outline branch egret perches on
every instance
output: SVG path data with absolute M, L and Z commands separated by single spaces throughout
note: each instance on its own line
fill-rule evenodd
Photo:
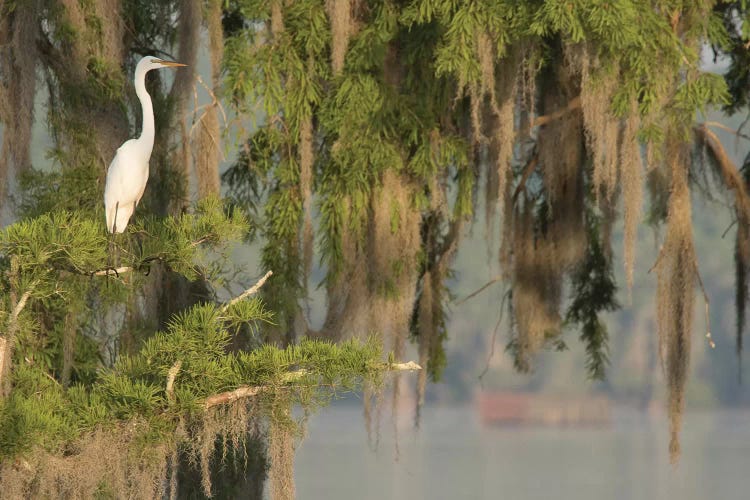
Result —
M 153 148 L 155 133 L 154 118 L 152 102 L 145 86 L 145 78 L 148 71 L 159 68 L 185 66 L 185 64 L 167 61 L 151 56 L 146 56 L 140 60 L 136 67 L 134 81 L 136 93 L 142 105 L 143 125 L 141 135 L 136 139 L 130 139 L 119 147 L 108 169 L 104 196 L 107 230 L 112 233 L 122 233 L 134 211 L 144 192 L 149 174 L 149 161 Z

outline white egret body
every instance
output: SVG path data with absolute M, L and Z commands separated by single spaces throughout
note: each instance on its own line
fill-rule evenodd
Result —
M 131 216 L 144 193 L 149 173 L 149 162 L 153 147 L 155 134 L 154 118 L 152 102 L 145 86 L 146 73 L 151 70 L 167 67 L 186 66 L 183 64 L 162 60 L 149 55 L 140 60 L 136 67 L 134 81 L 136 93 L 142 105 L 143 125 L 141 134 L 138 138 L 126 141 L 117 151 L 108 169 L 104 195 L 107 230 L 111 233 L 123 233 Z

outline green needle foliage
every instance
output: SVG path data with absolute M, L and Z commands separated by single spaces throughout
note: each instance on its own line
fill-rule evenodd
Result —
M 587 201 L 586 222 L 588 237 L 588 247 L 585 256 L 572 276 L 571 284 L 574 289 L 572 301 L 568 307 L 565 319 L 568 324 L 580 326 L 580 339 L 585 346 L 587 356 L 586 367 L 589 377 L 595 380 L 604 380 L 609 359 L 608 341 L 609 337 L 607 327 L 600 317 L 601 313 L 616 310 L 619 306 L 616 297 L 617 287 L 613 275 L 611 254 L 604 246 L 602 235 L 603 218 L 592 206 L 590 197 Z
M 2 234 L 3 317 L 14 344 L 13 367 L 28 359 L 68 389 L 98 380 L 92 352 L 110 367 L 121 354 L 135 355 L 140 341 L 172 327 L 185 309 L 214 300 L 223 265 L 211 257 L 225 238 L 262 237 L 262 265 L 276 274 L 260 293 L 275 318 L 253 338 L 290 346 L 305 335 L 340 340 L 378 333 L 386 350 L 401 358 L 408 340 L 417 342 L 421 362 L 436 380 L 444 369 L 451 266 L 469 224 L 483 205 L 488 237 L 495 238 L 502 275 L 511 290 L 512 349 L 519 369 L 530 370 L 539 348 L 563 345 L 560 336 L 564 319 L 581 327 L 590 375 L 601 376 L 608 350 L 601 314 L 613 308 L 609 227 L 620 204 L 624 224 L 623 263 L 628 288 L 634 283 L 637 230 L 647 192 L 652 223 L 666 226 L 656 270 L 658 335 L 664 355 L 675 459 L 689 363 L 694 287 L 699 278 L 692 232 L 691 193 L 709 168 L 718 173 L 714 188 L 729 196 L 736 220 L 737 350 L 741 352 L 750 259 L 748 175 L 732 163 L 708 124 L 696 124 L 697 113 L 720 107 L 735 113 L 749 102 L 748 42 L 750 7 L 746 1 L 702 0 L 295 0 L 123 1 L 114 9 L 109 2 L 0 2 L 0 101 L 0 190 L 12 171 L 23 171 L 18 206 L 26 219 Z M 147 195 L 126 235 L 110 240 L 101 228 L 100 202 L 106 164 L 124 139 L 134 135 L 140 110 L 128 77 L 139 56 L 173 54 L 195 68 L 202 38 L 208 38 L 213 103 L 194 107 L 190 98 L 198 83 L 188 69 L 171 76 L 153 71 L 147 83 L 154 105 L 157 135 Z M 188 193 L 218 192 L 219 100 L 228 102 L 239 126 L 237 160 L 224 176 L 235 208 L 247 210 L 254 223 L 250 231 L 240 214 L 208 202 L 188 216 Z M 54 172 L 30 171 L 30 142 L 36 96 L 45 96 Z M 247 304 L 231 313 L 198 305 L 206 326 L 220 315 L 234 336 L 260 311 Z M 135 399 L 119 401 L 122 413 L 138 415 L 158 407 L 153 387 L 141 379 Z M 327 310 L 320 332 L 309 324 L 305 304 L 312 286 L 325 287 Z M 701 69 L 705 46 L 730 65 L 724 77 Z M 104 311 L 125 308 L 121 335 L 108 336 Z M 592 198 L 604 219 L 591 215 Z M 218 375 L 194 383 L 218 384 Z M 423 396 L 426 370 L 418 383 Z M 19 316 L 12 311 L 26 300 Z
M 531 370 L 534 353 L 547 345 L 559 346 L 562 321 L 581 327 L 589 374 L 599 379 L 606 363 L 607 336 L 601 314 L 616 307 L 609 249 L 611 231 L 601 231 L 589 212 L 592 196 L 610 215 L 621 202 L 624 222 L 623 261 L 628 288 L 633 284 L 637 232 L 647 184 L 653 221 L 666 224 L 665 245 L 657 267 L 660 345 L 673 351 L 668 364 L 671 420 L 677 430 L 688 368 L 689 320 L 697 274 L 679 275 L 679 265 L 695 268 L 689 190 L 697 179 L 686 172 L 707 166 L 694 152 L 705 146 L 724 151 L 695 121 L 696 113 L 720 106 L 735 112 L 747 102 L 747 47 L 750 10 L 746 2 L 632 0 L 610 1 L 296 0 L 231 0 L 225 5 L 225 89 L 236 113 L 264 117 L 245 139 L 240 157 L 224 178 L 236 203 L 254 211 L 265 222 L 259 229 L 265 239 L 263 264 L 283 277 L 264 292 L 269 304 L 280 313 L 275 338 L 287 341 L 310 332 L 301 303 L 306 296 L 312 255 L 317 254 L 324 276 L 329 308 L 320 334 L 339 339 L 365 333 L 364 324 L 375 324 L 398 355 L 408 337 L 418 343 L 421 361 L 437 379 L 444 363 L 446 300 L 445 285 L 464 225 L 483 201 L 488 230 L 500 219 L 499 262 L 512 291 L 510 305 L 514 355 L 519 369 Z M 739 201 L 735 205 L 737 220 L 750 220 L 750 197 L 732 162 L 721 162 L 718 187 Z M 730 62 L 726 77 L 701 70 L 701 52 L 707 45 Z M 738 300 L 746 301 L 744 271 L 748 267 L 746 232 L 738 231 Z
M 149 339 L 137 355 L 120 358 L 113 368 L 102 370 L 92 385 L 74 385 L 66 391 L 42 369 L 22 363 L 14 375 L 14 390 L 0 407 L 0 450 L 5 465 L 0 472 L 4 481 L 32 494 L 41 494 L 56 490 L 61 494 L 89 496 L 96 492 L 81 487 L 80 476 L 90 474 L 101 474 L 93 484 L 99 489 L 104 484 L 118 496 L 130 494 L 144 484 L 118 485 L 116 481 L 133 480 L 133 472 L 128 470 L 81 470 L 78 461 L 88 459 L 89 448 L 96 448 L 102 439 L 109 439 L 123 447 L 109 451 L 110 455 L 120 455 L 119 467 L 131 467 L 163 474 L 172 455 L 179 449 L 206 463 L 202 466 L 206 471 L 212 452 L 201 448 L 218 438 L 234 441 L 235 453 L 248 437 L 248 418 L 270 425 L 297 425 L 292 421 L 275 421 L 276 408 L 301 404 L 309 412 L 335 395 L 358 389 L 362 383 L 377 384 L 386 369 L 378 342 L 333 344 L 319 341 L 305 341 L 285 349 L 267 346 L 252 352 L 226 353 L 230 336 L 219 308 L 213 305 L 195 306 L 174 320 L 168 330 Z M 258 392 L 210 405 L 211 396 L 250 387 Z M 163 479 L 157 475 L 149 478 L 154 494 L 163 494 Z M 168 389 L 167 380 L 176 360 L 182 364 Z M 257 299 L 251 299 L 260 312 L 255 320 L 268 320 Z M 11 460 L 23 460 L 28 469 L 19 471 L 14 469 Z M 176 463 L 169 462 L 174 475 Z M 206 494 L 210 494 L 210 477 L 208 483 Z
M 94 307 L 115 309 L 138 292 L 143 276 L 157 261 L 189 277 L 206 277 L 206 251 L 216 252 L 245 234 L 248 226 L 239 211 L 227 212 L 216 199 L 205 199 L 192 212 L 177 218 L 135 220 L 123 237 L 107 235 L 102 221 L 82 212 L 59 211 L 24 220 L 6 228 L 0 236 L 0 252 L 4 268 L 2 320 L 7 327 L 3 345 L 12 345 L 11 363 L 3 367 L 4 390 L 0 405 L 0 476 L 10 495 L 93 497 L 97 495 L 154 497 L 176 492 L 177 483 L 165 484 L 167 476 L 177 478 L 181 455 L 200 466 L 204 494 L 211 495 L 211 463 L 222 460 L 240 464 L 249 439 L 265 439 L 266 433 L 276 436 L 269 448 L 272 458 L 274 446 L 290 446 L 298 431 L 298 423 L 289 416 L 292 406 L 301 405 L 307 414 L 339 393 L 379 384 L 390 365 L 384 362 L 379 341 L 332 343 L 309 339 L 283 349 L 268 344 L 247 352 L 232 345 L 240 328 L 256 330 L 275 321 L 258 296 L 222 304 L 211 301 L 199 303 L 172 316 L 164 331 L 152 332 L 133 354 L 120 353 L 111 365 L 102 360 L 96 363 L 103 333 L 86 329 L 97 317 Z M 66 347 L 65 332 L 59 332 L 54 322 L 69 323 L 71 316 L 78 343 Z M 119 272 L 108 266 L 112 245 L 120 250 Z M 283 484 L 284 464 L 272 462 L 271 477 Z M 222 455 L 214 458 L 214 442 L 224 442 Z M 78 365 L 73 373 L 59 363 Z

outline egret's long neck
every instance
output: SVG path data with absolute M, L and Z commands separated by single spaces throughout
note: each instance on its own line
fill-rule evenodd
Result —
M 146 145 L 149 156 L 153 147 L 155 134 L 154 116 L 153 111 L 152 101 L 145 87 L 145 78 L 147 71 L 141 68 L 137 68 L 135 76 L 135 85 L 136 93 L 141 103 L 142 109 L 143 124 L 141 134 L 138 140 Z

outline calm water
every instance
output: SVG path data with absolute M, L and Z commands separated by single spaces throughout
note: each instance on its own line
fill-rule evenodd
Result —
M 324 409 L 310 420 L 307 436 L 298 450 L 295 464 L 298 499 L 553 499 L 557 500 L 644 499 L 750 499 L 750 410 L 691 412 L 686 415 L 682 437 L 683 455 L 678 467 L 670 467 L 667 449 L 668 435 L 666 418 L 615 407 L 613 425 L 603 429 L 568 429 L 511 427 L 486 429 L 481 426 L 472 407 L 427 407 L 421 429 L 415 434 L 405 421 L 399 433 L 399 456 L 394 450 L 393 425 L 387 411 L 382 417 L 380 446 L 374 452 L 368 447 L 361 409 L 342 405 Z

